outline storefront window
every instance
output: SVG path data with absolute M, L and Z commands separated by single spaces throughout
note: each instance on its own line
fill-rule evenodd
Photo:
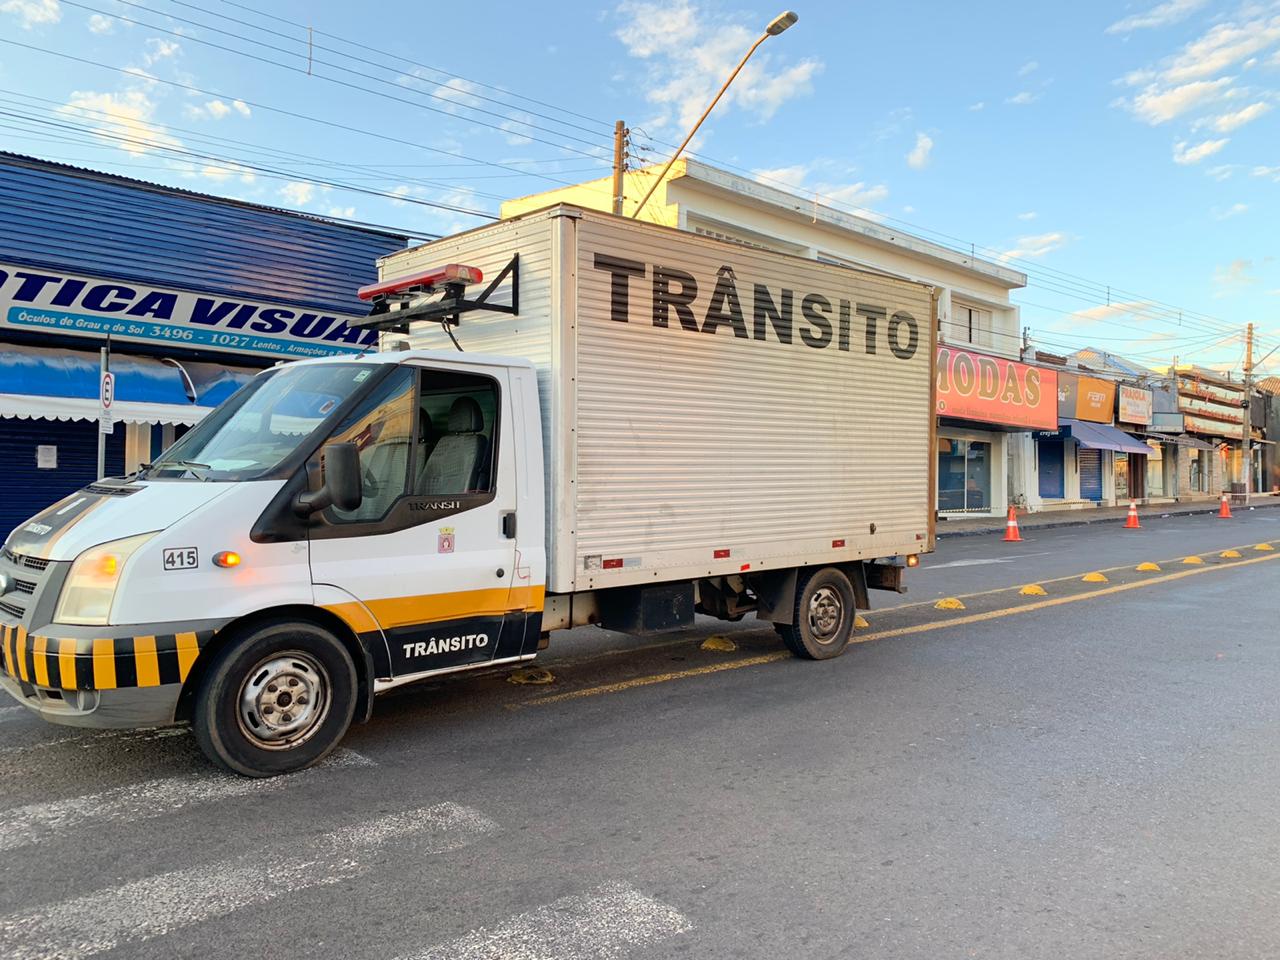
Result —
M 1152 452 L 1147 456 L 1146 489 L 1148 497 L 1165 497 L 1164 468 L 1163 449 L 1161 445 L 1156 443 L 1149 443 Z
M 1189 479 L 1190 491 L 1194 493 L 1203 493 L 1208 491 L 1208 462 L 1206 456 L 1206 451 L 1195 449 L 1190 451 L 1190 474 Z
M 1129 456 L 1124 453 L 1116 452 L 1113 456 L 1114 470 L 1113 468 L 1115 497 L 1120 500 L 1128 497 L 1130 488 L 1129 475 Z
M 988 512 L 991 508 L 991 444 L 987 442 L 945 438 L 939 438 L 938 489 L 938 511 L 943 512 Z

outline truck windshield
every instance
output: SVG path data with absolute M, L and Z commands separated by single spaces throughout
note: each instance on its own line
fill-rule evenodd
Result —
M 302 444 L 376 371 L 368 365 L 349 363 L 288 366 L 259 375 L 173 445 L 145 470 L 144 477 L 169 479 L 186 478 L 229 481 L 252 479 L 273 469 Z

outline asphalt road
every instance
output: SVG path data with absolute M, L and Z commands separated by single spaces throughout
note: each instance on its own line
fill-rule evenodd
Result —
M 581 958 L 1271 958 L 1280 953 L 1280 697 L 1280 553 L 1252 549 L 1280 535 L 1280 511 L 1258 511 L 1229 522 L 1203 517 L 1038 532 L 1019 546 L 984 537 L 946 541 L 912 578 L 912 593 L 869 613 L 858 644 L 838 660 L 813 664 L 784 657 L 770 628 L 706 623 L 679 635 L 641 642 L 583 630 L 547 651 L 554 684 L 524 687 L 497 673 L 397 693 L 323 767 L 281 780 L 251 782 L 212 774 L 184 730 L 108 735 L 43 726 L 12 707 L 0 707 L 0 957 L 286 957 L 577 960 Z M 733 640 L 734 650 L 701 649 L 711 634 Z M 935 610 L 937 597 L 958 597 L 965 610 Z M 1080 574 L 1102 569 L 1107 583 L 1081 583 Z M 1029 582 L 1043 586 L 1044 596 L 1018 593 Z

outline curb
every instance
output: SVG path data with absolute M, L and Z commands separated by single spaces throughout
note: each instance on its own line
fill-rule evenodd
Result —
M 1024 524 L 1020 520 L 1021 530 L 1031 531 L 1124 522 L 1125 515 L 1110 517 L 1082 518 Z M 937 540 L 971 537 L 1002 533 L 1005 529 L 1003 521 L 999 526 L 995 526 L 953 531 L 946 531 L 939 529 L 936 533 Z M 1211 506 L 1186 510 L 1171 511 L 1166 513 L 1153 513 L 1143 516 L 1143 520 L 1169 519 L 1179 517 L 1217 514 L 1219 508 L 1216 503 Z M 1260 504 L 1253 504 L 1248 507 L 1240 506 L 1238 510 L 1265 509 L 1280 508 L 1280 501 Z

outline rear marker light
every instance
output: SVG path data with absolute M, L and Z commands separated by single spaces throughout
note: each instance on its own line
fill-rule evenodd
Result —
M 623 558 L 614 558 L 610 559 L 605 559 L 602 565 L 604 569 L 619 569 L 623 567 L 624 563 Z
M 223 551 L 216 553 L 213 557 L 213 562 L 216 566 L 224 568 L 233 568 L 239 566 L 242 561 L 241 555 L 233 551 Z
M 731 555 L 731 551 L 728 549 L 718 549 L 714 551 L 713 558 L 716 559 L 728 559 Z
M 847 545 L 845 539 L 836 539 L 832 541 L 832 548 L 834 549 L 843 548 Z

